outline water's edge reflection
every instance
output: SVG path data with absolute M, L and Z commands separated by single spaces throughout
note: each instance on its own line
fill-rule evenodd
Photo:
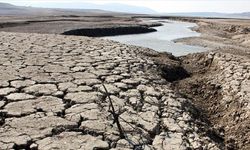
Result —
M 156 32 L 141 34 L 122 35 L 116 36 L 103 37 L 101 38 L 117 41 L 126 44 L 140 46 L 149 48 L 153 49 L 157 51 L 164 52 L 164 51 L 169 52 L 176 56 L 187 55 L 185 54 L 200 52 L 206 51 L 207 49 L 202 47 L 186 45 L 185 44 L 177 43 L 173 42 L 173 40 L 189 37 L 194 37 L 201 36 L 199 35 L 201 34 L 191 30 L 191 28 L 197 26 L 195 23 L 190 23 L 177 21 L 165 20 L 151 20 L 154 22 L 159 22 L 159 21 L 164 25 L 157 27 L 153 27 L 158 31 Z

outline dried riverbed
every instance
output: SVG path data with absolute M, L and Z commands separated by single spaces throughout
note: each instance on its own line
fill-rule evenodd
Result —
M 169 54 L 156 52 L 150 49 L 126 45 L 116 42 L 93 38 L 47 34 L 25 33 L 14 33 L 0 32 L 0 149 L 118 149 L 230 149 L 250 149 L 249 128 L 250 71 L 249 48 L 246 42 L 249 34 L 243 27 L 245 33 L 231 27 L 201 22 L 198 31 L 204 33 L 201 38 L 209 47 L 214 45 L 211 39 L 226 46 L 218 48 L 213 52 L 192 54 L 181 57 L 175 57 Z M 17 28 L 10 28 L 20 31 L 21 26 Z M 51 32 L 52 27 L 47 24 Z M 216 33 L 223 33 L 222 37 Z M 240 40 L 242 44 L 237 44 Z
M 164 149 L 168 148 L 175 149 L 199 148 L 208 149 L 217 149 L 223 146 L 211 137 L 209 133 L 202 130 L 205 128 L 209 130 L 205 122 L 196 117 L 197 112 L 189 100 L 183 97 L 170 88 L 170 82 L 164 79 L 158 71 L 159 67 L 150 57 L 159 55 L 156 52 L 146 49 L 103 40 L 84 37 L 38 34 L 11 33 L 1 32 L 1 66 L 0 83 L 1 107 L 0 149 L 50 149 L 54 148 L 61 149 L 91 149 L 95 148 L 106 149 Z M 119 131 L 110 111 L 110 105 L 107 94 L 102 85 L 103 83 L 107 89 L 116 111 L 119 115 L 119 120 L 125 137 L 120 136 Z M 169 62 L 175 63 L 174 59 L 169 59 Z

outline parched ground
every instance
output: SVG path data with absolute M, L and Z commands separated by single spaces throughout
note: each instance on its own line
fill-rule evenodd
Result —
M 179 92 L 190 98 L 196 107 L 202 110 L 205 119 L 206 117 L 216 129 L 223 135 L 225 147 L 227 149 L 241 149 L 246 150 L 250 149 L 250 78 L 250 33 L 250 20 L 236 19 L 195 19 L 198 25 L 194 30 L 201 32 L 201 37 L 188 38 L 177 40 L 178 41 L 188 44 L 204 46 L 209 48 L 214 52 L 187 55 L 180 58 L 182 61 L 182 65 L 187 71 L 192 73 L 191 77 L 180 81 L 176 82 L 175 87 Z
M 188 99 L 184 98 L 171 89 L 170 83 L 161 77 L 158 71 L 158 65 L 148 56 L 158 54 L 150 50 L 121 44 L 115 42 L 92 38 L 56 35 L 15 33 L 0 32 L 0 149 L 82 149 L 86 150 L 97 149 L 186 149 L 222 149 L 224 146 L 220 136 L 199 116 L 199 112 Z M 115 112 L 111 110 L 113 105 Z
M 250 149 L 250 94 L 250 71 L 249 21 L 226 19 L 192 19 L 186 21 L 196 21 L 199 25 L 195 30 L 201 32 L 202 36 L 198 38 L 189 38 L 178 40 L 185 43 L 209 47 L 212 51 L 183 56 L 178 58 L 168 54 L 158 53 L 149 49 L 121 44 L 117 42 L 85 37 L 66 36 L 50 34 L 0 32 L 0 149 L 122 149 L 220 149 L 241 149 L 246 150 Z M 86 17 L 68 16 L 67 18 L 63 17 L 51 18 L 38 18 L 29 23 L 25 21 L 3 24 L 2 30 L 20 32 L 37 32 L 41 29 L 41 33 L 58 33 L 72 25 L 66 22 L 75 21 L 77 26 L 88 25 L 98 21 L 92 17 Z M 124 23 L 139 23 L 132 19 L 107 17 L 101 21 L 100 26 Z M 40 28 L 42 24 L 46 24 L 46 28 Z M 64 22 L 58 27 L 60 21 Z
M 34 15 L 32 16 L 0 16 L 0 31 L 8 32 L 29 33 L 36 33 L 59 34 L 63 34 L 64 32 L 81 29 L 109 29 L 121 27 L 134 28 L 132 27 L 143 28 L 143 27 L 148 29 L 151 26 L 160 26 L 162 23 L 155 23 L 149 22 L 144 19 L 144 20 L 123 14 L 111 13 L 113 14 L 102 14 L 84 13 L 80 15 L 71 15 L 67 14 L 63 15 L 39 16 Z M 132 33 L 138 33 L 132 30 L 127 29 L 127 32 Z M 140 31 L 139 33 L 144 33 L 145 32 Z M 82 35 L 86 35 L 83 31 Z M 115 33 L 110 33 L 111 36 Z M 100 32 L 99 30 L 94 32 Z
M 230 53 L 234 55 L 248 56 L 249 59 L 250 57 L 250 20 L 248 19 L 190 19 L 191 21 L 195 21 L 198 25 L 194 30 L 201 33 L 201 37 L 195 37 L 179 39 L 175 40 L 178 42 L 184 43 L 190 45 L 197 45 L 210 48 L 210 49 L 225 53 Z
M 193 54 L 181 57 L 185 69 L 192 73 L 191 77 L 178 81 L 175 84 L 176 90 L 184 95 L 192 101 L 195 106 L 201 110 L 204 119 L 207 119 L 209 123 L 213 126 L 222 138 L 223 143 L 225 144 L 225 149 L 239 149 L 246 150 L 250 149 L 250 84 L 250 61 L 247 56 L 239 56 L 226 53 L 215 53 L 212 52 L 208 53 Z

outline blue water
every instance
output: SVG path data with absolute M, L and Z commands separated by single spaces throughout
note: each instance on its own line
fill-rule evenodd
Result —
M 174 43 L 173 40 L 181 38 L 190 37 L 194 37 L 201 36 L 199 35 L 201 34 L 191 30 L 190 28 L 194 27 L 197 25 L 195 23 L 191 23 L 175 21 L 165 20 L 152 20 L 153 22 L 160 21 L 164 25 L 159 27 L 153 27 L 158 30 L 156 32 L 141 34 L 122 35 L 116 36 L 103 37 L 103 38 L 112 40 L 120 42 L 126 44 L 140 46 L 149 48 L 162 52 L 169 52 L 176 56 L 187 55 L 185 54 L 200 52 L 206 51 L 207 49 L 202 47 L 194 46 L 187 45 L 179 43 Z

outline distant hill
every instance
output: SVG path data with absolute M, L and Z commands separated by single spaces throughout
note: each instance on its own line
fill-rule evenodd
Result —
M 104 10 L 118 12 L 134 13 L 139 14 L 153 14 L 157 13 L 157 12 L 149 8 L 145 7 L 135 6 L 122 4 L 116 3 L 112 3 L 99 5 L 87 3 L 84 3 L 83 6 L 86 10 L 87 7 L 88 9 L 92 8 Z
M 89 3 L 79 3 L 81 4 L 73 3 L 63 7 L 60 7 L 60 5 L 50 6 L 48 6 L 53 8 L 40 8 L 39 6 L 35 7 L 16 6 L 11 4 L 5 3 L 0 3 L 0 15 L 62 15 L 69 14 L 74 15 L 78 15 L 82 13 L 109 13 L 124 13 L 145 14 L 149 14 L 156 13 L 156 12 L 148 8 L 135 6 L 121 4 L 115 3 L 105 4 L 101 5 Z M 68 8 L 63 8 L 66 7 Z
M 45 3 L 43 6 L 43 7 L 50 8 L 59 8 L 76 9 L 96 9 L 109 11 L 118 12 L 129 13 L 146 14 L 150 14 L 157 13 L 157 12 L 149 8 L 140 6 L 126 5 L 128 4 L 114 3 L 101 4 L 97 4 L 82 2 L 80 3 L 72 3 L 65 5 L 66 4 L 61 4 L 55 3 L 57 4 L 51 3 L 46 5 Z M 35 5 L 36 7 L 40 7 L 39 5 Z
M 240 16 L 243 17 L 250 18 L 250 12 L 246 12 L 242 13 L 236 13 L 231 15 L 235 16 L 239 16 L 238 17 Z
M 103 15 L 107 14 L 114 13 L 114 12 L 102 10 L 96 9 L 69 9 L 51 8 L 42 8 L 34 7 L 16 6 L 11 4 L 5 3 L 0 3 L 0 15 L 13 15 L 17 16 L 26 15 L 42 16 L 53 15 L 80 15 L 84 13 L 85 14 L 83 15 L 105 14 Z
M 180 13 L 168 13 L 165 15 L 178 16 L 184 16 L 199 17 L 224 17 L 225 15 L 224 13 L 210 12 L 184 12 Z
M 3 9 L 15 7 L 16 6 L 6 3 L 1 3 L 0 1 L 0 9 Z
M 209 12 L 186 12 L 188 13 L 182 12 L 184 13 L 164 13 L 164 15 L 175 16 L 181 16 L 196 17 L 211 17 L 226 18 L 245 18 L 250 19 L 250 12 L 238 13 L 225 13 Z
M 40 9 L 36 9 L 28 7 L 17 6 L 6 3 L 0 3 L 0 15 L 23 15 L 35 13 L 33 14 L 42 13 L 48 10 L 45 9 L 41 10 Z
M 126 13 L 139 14 L 148 14 L 163 15 L 174 16 L 207 17 L 232 18 L 245 18 L 250 19 L 250 12 L 238 13 L 228 13 L 206 12 L 193 12 L 171 13 L 166 13 L 160 14 L 150 8 L 137 6 L 128 5 L 116 3 L 100 4 L 87 3 L 83 2 L 84 3 L 73 3 L 65 5 L 55 4 L 51 4 L 43 5 L 44 8 L 42 8 L 37 4 L 36 7 L 15 6 L 15 5 L 10 4 L 6 3 L 0 3 L 0 15 L 39 15 L 43 16 L 50 15 L 82 15 L 84 12 L 84 15 L 94 15 L 96 14 L 101 15 L 99 14 L 105 15 L 105 14 L 109 15 L 122 13 L 122 14 Z

